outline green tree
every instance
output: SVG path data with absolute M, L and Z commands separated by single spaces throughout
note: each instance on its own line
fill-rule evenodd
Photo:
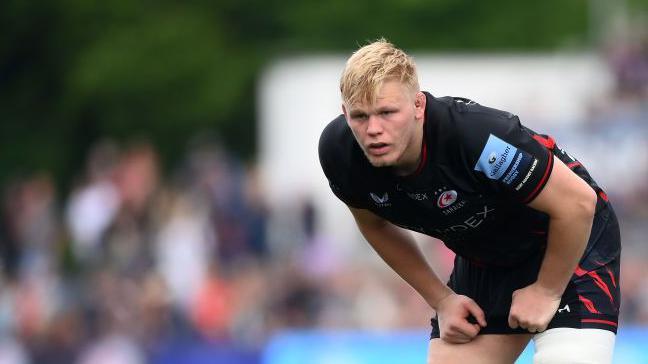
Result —
M 167 2 L 112 0 L 101 2 L 70 0 L 32 2 L 9 0 L 0 3 L 0 180 L 17 173 L 43 169 L 52 170 L 60 181 L 71 177 L 80 167 L 89 147 L 102 136 L 123 140 L 138 136 L 150 139 L 162 153 L 163 159 L 171 164 L 182 155 L 188 138 L 201 131 L 221 136 L 228 146 L 243 157 L 253 157 L 255 150 L 255 82 L 264 65 L 276 57 L 318 52 L 347 54 L 366 41 L 383 36 L 411 51 L 533 51 L 588 46 L 588 11 L 586 2 L 549 0 L 543 2 L 443 0 L 360 0 L 351 2 L 339 0 L 318 1 L 308 0 L 231 0 L 183 2 Z

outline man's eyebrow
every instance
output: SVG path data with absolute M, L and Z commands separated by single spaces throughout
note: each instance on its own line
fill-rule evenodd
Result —
M 350 110 L 352 111 L 348 114 L 352 117 L 358 117 L 367 115 L 367 113 L 365 111 L 361 110 Z

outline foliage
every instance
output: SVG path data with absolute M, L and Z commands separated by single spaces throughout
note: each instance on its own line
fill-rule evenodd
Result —
M 354 1 L 270 0 L 168 1 L 164 2 L 115 0 L 88 2 L 84 0 L 45 0 L 37 2 L 7 0 L 0 3 L 0 179 L 17 173 L 38 170 L 51 170 L 60 180 L 78 170 L 90 145 L 104 136 L 126 141 L 136 135 L 153 141 L 166 161 L 172 164 L 183 151 L 189 138 L 200 131 L 218 135 L 243 157 L 253 157 L 255 144 L 255 81 L 262 67 L 273 58 L 299 52 L 329 52 L 348 53 L 366 41 L 384 36 L 405 49 L 421 51 L 529 51 L 588 46 L 587 3 L 576 0 L 532 2 L 497 0 L 485 2 L 462 0 L 362 0 Z

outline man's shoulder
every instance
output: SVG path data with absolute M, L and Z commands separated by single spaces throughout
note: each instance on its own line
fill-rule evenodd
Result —
M 461 97 L 446 96 L 434 99 L 436 110 L 442 109 L 444 113 L 435 112 L 444 116 L 439 119 L 441 129 L 449 141 L 458 142 L 470 141 L 476 138 L 479 142 L 485 137 L 492 133 L 498 134 L 503 133 L 513 128 L 520 127 L 519 118 L 510 112 L 482 105 L 477 102 L 467 98 Z
M 328 123 L 321 133 L 319 145 L 321 150 L 322 147 L 327 147 L 332 144 L 334 144 L 343 140 L 348 139 L 349 136 L 352 136 L 350 130 L 346 124 L 345 118 L 343 114 L 341 114 Z
M 344 115 L 339 115 L 328 124 L 322 132 L 319 141 L 319 156 L 322 166 L 326 173 L 329 168 L 349 168 L 351 163 L 353 154 L 356 152 L 356 142 L 351 131 L 347 125 Z
M 367 172 L 366 164 L 366 160 L 345 120 L 344 116 L 340 115 L 328 124 L 324 129 L 320 137 L 319 144 L 319 158 L 322 169 L 329 182 L 331 188 L 335 195 L 348 205 L 353 207 L 364 208 L 364 203 L 361 198 L 363 189 L 361 181 L 366 181 L 368 178 L 363 178 Z

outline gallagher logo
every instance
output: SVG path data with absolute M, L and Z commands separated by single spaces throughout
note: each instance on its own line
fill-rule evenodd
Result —
M 497 159 L 497 154 L 496 152 L 492 152 L 489 156 L 488 161 L 489 164 L 493 164 Z
M 457 199 L 457 192 L 454 190 L 450 190 L 442 193 L 439 197 L 437 201 L 437 206 L 442 209 L 447 207 L 453 204 Z

